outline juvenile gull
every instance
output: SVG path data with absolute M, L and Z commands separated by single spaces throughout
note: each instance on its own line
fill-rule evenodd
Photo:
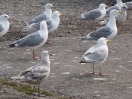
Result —
M 103 63 L 106 59 L 108 56 L 108 51 L 107 42 L 109 42 L 109 40 L 105 39 L 107 38 L 101 37 L 102 38 L 98 39 L 98 41 L 96 45 L 88 49 L 84 54 L 81 61 L 79 62 L 82 63 L 93 63 L 93 70 L 92 74 L 95 74 L 94 68 L 94 64 L 95 62 L 99 63 Z M 98 74 L 103 75 L 101 72 L 101 65 L 100 68 L 100 73 Z
M 40 14 L 30 21 L 28 22 L 26 26 L 28 26 L 34 23 L 39 23 L 40 22 L 48 19 L 51 18 L 52 14 L 52 12 L 51 8 L 55 8 L 52 4 L 48 3 L 45 5 L 45 11 L 41 14 Z
M 110 11 L 114 9 L 117 10 L 121 10 L 121 8 L 123 5 L 123 4 L 122 0 L 116 0 L 117 3 L 113 6 L 109 7 L 106 11 L 106 16 L 109 16 Z
M 97 21 L 103 19 L 106 13 L 106 9 L 104 9 L 108 6 L 103 3 L 102 3 L 100 4 L 98 9 L 94 9 L 88 12 L 86 12 L 82 14 L 80 19 L 83 20 L 92 20 Z M 95 29 L 96 27 L 95 22 L 94 24 Z
M 49 57 L 51 54 L 50 55 L 48 51 L 43 51 L 41 54 L 41 60 L 42 58 L 41 62 L 34 66 L 32 66 L 26 70 L 21 73 L 21 74 L 16 77 L 12 77 L 12 79 L 21 81 L 22 82 L 26 82 L 31 84 L 38 85 L 38 96 L 40 96 L 40 85 L 43 80 L 44 79 L 48 78 L 48 77 L 50 73 L 50 61 Z M 35 86 L 34 87 L 35 89 Z
M 123 13 L 117 10 L 112 10 L 110 13 L 110 17 L 108 23 L 107 22 L 106 26 L 102 27 L 95 31 L 90 33 L 85 37 L 80 40 L 84 41 L 93 40 L 97 40 L 102 37 L 104 37 L 108 39 L 110 39 L 114 38 L 117 34 L 117 30 L 116 21 L 115 17 L 120 14 L 121 14 Z
M 19 40 L 14 42 L 14 43 L 9 46 L 12 47 L 29 47 L 33 48 L 33 57 L 35 60 L 39 60 L 40 58 L 36 56 L 34 50 L 37 49 L 42 46 L 46 43 L 48 37 L 48 33 L 47 26 L 45 21 L 42 21 L 40 24 L 40 30 L 38 30 L 38 31 L 28 35 L 23 38 Z

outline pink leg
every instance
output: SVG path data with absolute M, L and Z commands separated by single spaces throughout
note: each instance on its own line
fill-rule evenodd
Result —
M 97 29 L 98 29 L 97 24 L 98 23 L 94 22 L 94 28 Z
M 106 76 L 106 74 L 102 74 L 101 71 L 101 67 L 98 68 L 100 68 L 100 72 L 99 75 L 102 76 Z
M 36 60 L 41 60 L 41 58 L 36 56 L 34 49 L 33 52 L 33 59 Z
M 52 43 L 48 38 L 46 42 L 46 43 L 51 44 Z
M 92 67 L 93 67 L 93 72 L 90 72 L 90 74 L 95 74 L 94 67 L 94 63 Z

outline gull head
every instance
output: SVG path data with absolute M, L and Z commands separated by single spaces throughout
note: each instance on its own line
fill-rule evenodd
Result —
M 111 41 L 106 39 L 107 38 L 102 37 L 98 39 L 98 44 L 103 45 L 104 44 L 108 44 L 106 43 Z
M 125 4 L 121 7 L 121 11 L 126 11 L 128 8 Z
M 47 28 L 47 25 L 45 21 L 41 21 L 40 26 L 40 30 L 47 30 L 48 32 Z
M 49 56 L 51 56 L 53 55 L 49 53 L 49 51 L 44 50 L 41 54 L 41 59 L 44 61 L 49 61 Z
M 48 9 L 55 8 L 52 4 L 48 3 L 45 5 L 45 9 Z
M 14 19 L 10 17 L 6 14 L 4 14 L 0 16 L 0 20 L 3 21 L 12 20 Z
M 103 9 L 108 8 L 108 5 L 107 5 L 103 3 L 102 2 L 99 6 L 99 9 Z
M 58 11 L 54 11 L 52 17 L 57 17 L 65 15 L 63 14 Z
M 111 16 L 116 16 L 120 14 L 122 14 L 124 13 L 120 11 L 113 9 L 115 10 L 111 10 L 110 12 L 110 16 L 113 15 Z

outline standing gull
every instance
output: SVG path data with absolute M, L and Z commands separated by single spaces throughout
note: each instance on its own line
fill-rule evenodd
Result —
M 63 14 L 58 11 L 54 11 L 52 17 L 47 20 L 45 20 L 48 28 L 48 31 L 51 32 L 55 31 L 58 27 L 60 23 L 60 17 L 58 16 L 63 16 Z M 27 26 L 27 31 L 30 32 L 34 32 L 40 29 L 40 23 L 33 23 L 35 24 L 31 24 L 30 26 Z
M 10 25 L 9 21 L 7 20 L 12 20 L 14 19 L 10 17 L 6 14 L 4 14 L 0 16 L 0 37 L 1 37 L 7 33 L 9 29 Z M 0 48 L 1 48 L 1 47 L 0 46 Z
M 109 16 L 110 11 L 114 9 L 117 10 L 121 10 L 121 8 L 123 5 L 123 4 L 122 0 L 116 0 L 117 3 L 113 6 L 109 7 L 106 11 L 106 16 Z
M 39 89 L 40 85 L 40 84 L 43 80 L 45 77 L 45 79 L 48 78 L 48 77 L 50 73 L 50 61 L 49 56 L 51 56 L 48 51 L 43 51 L 41 55 L 41 59 L 42 59 L 40 63 L 34 66 L 32 66 L 26 70 L 22 72 L 19 76 L 15 77 L 12 77 L 12 79 L 16 80 L 20 80 L 22 82 L 26 82 L 31 84 L 38 85 L 38 96 L 40 96 L 40 87 Z M 34 87 L 35 89 L 35 86 Z
M 102 2 L 99 6 L 99 8 L 97 9 L 92 10 L 88 12 L 86 12 L 82 14 L 80 19 L 83 20 L 92 20 L 97 21 L 103 19 L 106 13 L 106 9 L 104 9 L 108 6 L 103 3 Z M 96 27 L 95 22 L 94 24 L 95 29 Z
M 116 20 L 117 26 L 124 23 L 126 21 L 127 17 L 127 11 L 125 11 L 129 8 L 124 4 L 121 8 L 121 10 L 122 14 L 116 16 Z M 104 19 L 104 20 L 99 22 L 101 26 L 102 25 L 106 25 L 108 21 L 108 18 Z
M 93 32 L 89 33 L 86 37 L 81 39 L 83 41 L 93 40 L 97 40 L 102 37 L 104 37 L 108 39 L 110 39 L 114 38 L 117 34 L 117 30 L 116 21 L 115 17 L 120 14 L 121 14 L 123 13 L 117 10 L 112 10 L 110 13 L 110 17 L 108 23 L 107 22 L 106 26 L 102 27 L 99 29 Z
M 129 8 L 124 4 L 121 8 L 122 15 L 121 13 L 121 15 L 117 15 L 116 17 L 117 25 L 121 24 L 125 22 L 127 18 L 127 11 L 125 11 Z
M 7 33 L 9 29 L 10 25 L 9 21 L 7 20 L 12 20 L 14 19 L 10 17 L 6 14 L 4 14 L 0 16 L 0 37 L 1 37 Z
M 34 60 L 39 60 L 40 58 L 36 56 L 35 52 L 34 51 L 36 49 L 44 45 L 46 42 L 48 38 L 48 33 L 47 26 L 45 21 L 42 21 L 40 24 L 40 30 L 38 30 L 38 31 L 28 35 L 23 38 L 19 40 L 14 42 L 14 43 L 9 46 L 12 47 L 29 47 L 33 48 L 33 55 Z
M 108 49 L 107 42 L 109 42 L 109 40 L 105 39 L 107 38 L 101 37 L 102 38 L 98 39 L 97 45 L 94 46 L 88 49 L 84 54 L 81 61 L 79 62 L 82 63 L 93 63 L 93 70 L 92 74 L 95 74 L 94 68 L 94 64 L 95 62 L 99 63 L 103 63 L 106 59 L 108 56 Z M 100 73 L 98 74 L 103 75 L 101 72 L 101 65 L 100 68 Z
M 45 5 L 45 11 L 41 14 L 40 14 L 30 21 L 28 22 L 26 26 L 28 26 L 34 23 L 39 23 L 40 22 L 48 19 L 51 18 L 52 14 L 52 12 L 51 8 L 55 8 L 52 4 L 48 3 Z
M 128 9 L 132 9 L 132 1 L 124 3 L 128 8 Z
M 48 26 L 48 31 L 51 32 L 55 31 L 58 27 L 60 23 L 60 17 L 58 16 L 63 16 L 63 14 L 58 11 L 54 11 L 52 17 L 50 19 L 46 20 L 47 28 Z M 39 30 L 40 29 L 40 25 L 39 24 L 41 23 L 33 23 L 35 24 L 31 24 L 31 25 L 27 27 L 27 31 L 29 32 L 33 32 Z M 49 40 L 48 39 L 48 41 L 49 41 Z

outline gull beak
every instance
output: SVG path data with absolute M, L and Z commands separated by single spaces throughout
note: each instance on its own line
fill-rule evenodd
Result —
M 51 52 L 50 54 L 49 52 L 49 56 L 52 56 Z
M 50 8 L 57 9 L 55 8 L 57 7 L 53 6 Z
M 65 15 L 61 13 L 60 16 L 65 16 Z
M 106 4 L 105 8 L 109 8 L 108 4 L 107 6 Z
M 107 43 L 110 43 L 110 40 L 106 40 Z
M 124 13 L 120 11 L 117 13 L 122 14 Z
M 7 20 L 11 21 L 14 20 L 14 19 L 15 18 L 11 17 Z

